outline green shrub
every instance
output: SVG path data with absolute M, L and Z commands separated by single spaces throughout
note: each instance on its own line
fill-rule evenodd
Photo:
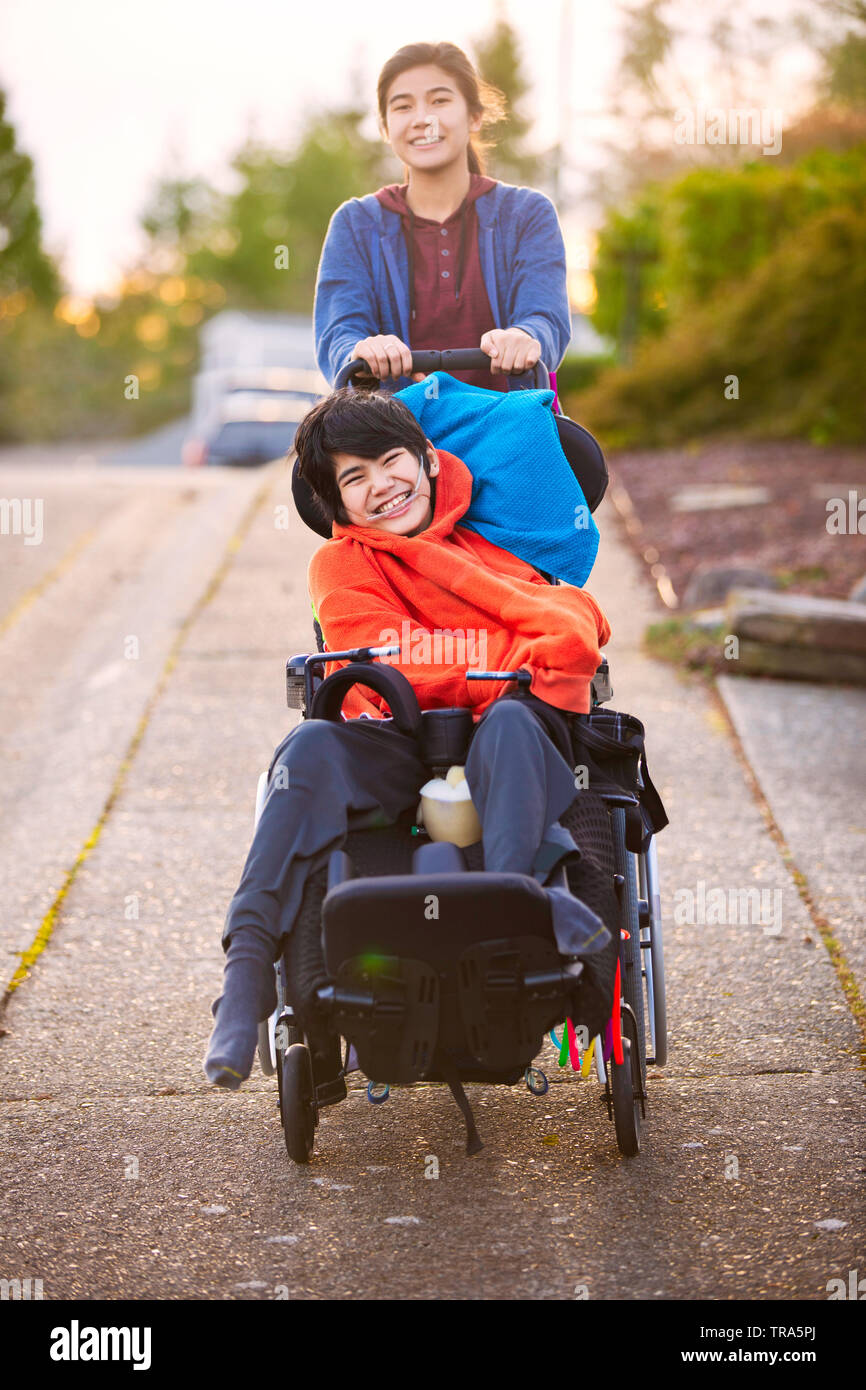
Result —
M 559 396 L 584 390 L 593 385 L 603 371 L 615 364 L 615 357 L 609 354 L 600 354 L 586 357 L 567 356 L 556 370 L 557 388 Z
M 736 287 L 793 232 L 805 227 L 817 213 L 836 206 L 866 210 L 866 146 L 860 145 L 844 151 L 816 150 L 788 167 L 762 156 L 734 169 L 699 168 L 666 183 L 647 186 L 632 209 L 611 211 L 601 232 L 595 270 L 598 300 L 592 321 L 597 330 L 622 342 L 623 332 L 639 341 L 660 336 L 668 326 L 724 286 Z M 626 324 L 629 272 L 640 275 L 630 333 Z
M 165 313 L 170 325 L 166 342 L 158 350 L 145 347 L 135 335 L 136 321 L 153 309 L 166 309 L 159 301 L 145 295 L 128 297 L 114 310 L 102 310 L 99 334 L 85 339 L 41 305 L 31 305 L 14 320 L 0 318 L 0 361 L 5 365 L 0 376 L 0 440 L 4 443 L 62 439 L 100 439 L 138 435 L 187 413 L 190 400 L 190 376 L 196 353 L 194 331 L 171 322 L 171 311 Z M 126 379 L 131 375 L 140 376 L 138 399 L 126 399 Z
M 782 239 L 769 255 L 733 285 L 726 285 L 677 320 L 662 339 L 643 342 L 631 367 L 618 367 L 602 375 L 594 385 L 564 402 L 565 408 L 598 434 L 607 447 L 673 443 L 718 431 L 778 437 L 804 436 L 818 443 L 866 441 L 866 397 L 862 383 L 862 346 L 866 336 L 866 208 L 862 205 L 828 208 Z M 725 379 L 738 377 L 738 399 L 725 398 Z
M 660 334 L 668 321 L 661 287 L 664 189 L 659 185 L 650 185 L 632 209 L 610 211 L 600 234 L 594 269 L 594 275 L 598 298 L 592 316 L 593 325 L 600 334 L 620 343 L 625 336 L 641 338 Z M 634 301 L 633 321 L 628 324 L 629 273 L 639 277 L 639 292 Z

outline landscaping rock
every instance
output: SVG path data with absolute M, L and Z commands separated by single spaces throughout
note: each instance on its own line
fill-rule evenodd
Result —
M 866 605 L 853 604 L 845 600 L 827 599 L 796 593 L 771 593 L 758 589 L 735 589 L 729 594 L 725 612 L 725 625 L 728 632 L 739 639 L 738 671 L 819 680 L 866 683 Z
M 688 618 L 689 625 L 694 628 L 709 632 L 714 632 L 724 623 L 725 611 L 723 606 L 719 605 L 711 608 L 703 608 L 689 613 Z
M 832 652 L 825 649 L 802 646 L 785 646 L 739 639 L 738 659 L 727 662 L 726 669 L 727 674 L 762 675 L 785 679 L 793 679 L 844 684 L 866 685 L 866 656 L 848 652 Z
M 770 590 L 777 588 L 778 582 L 773 576 L 755 567 L 706 565 L 697 569 L 690 578 L 681 605 L 687 609 L 697 609 L 722 604 L 731 590 L 735 588 L 764 589 Z
M 723 509 L 737 507 L 766 505 L 772 498 L 768 487 L 757 485 L 743 485 L 720 483 L 698 483 L 684 486 L 673 493 L 671 500 L 672 510 L 680 512 L 691 512 Z

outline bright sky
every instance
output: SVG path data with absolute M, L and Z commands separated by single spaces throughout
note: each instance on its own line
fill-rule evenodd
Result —
M 62 264 L 69 289 L 82 295 L 108 289 L 145 244 L 136 222 L 156 179 L 167 174 L 201 175 L 226 189 L 228 160 L 250 130 L 267 142 L 288 144 L 311 106 L 335 104 L 349 95 L 354 74 L 373 111 L 376 76 L 383 62 L 402 44 L 420 39 L 449 39 L 467 48 L 500 9 L 517 29 L 533 90 L 525 109 L 534 116 L 534 144 L 543 149 L 557 138 L 560 80 L 566 75 L 570 149 L 589 153 L 606 126 L 595 114 L 609 107 L 612 77 L 618 54 L 618 6 L 611 0 L 532 0 L 435 0 L 435 5 L 386 5 L 348 0 L 147 0 L 147 4 L 102 0 L 4 0 L 0 15 L 0 79 L 19 146 L 33 158 L 46 247 Z M 569 5 L 571 41 L 563 61 L 561 39 L 562 9 Z M 803 54 L 784 66 L 789 83 L 802 79 Z M 789 0 L 765 0 L 758 12 L 787 10 Z

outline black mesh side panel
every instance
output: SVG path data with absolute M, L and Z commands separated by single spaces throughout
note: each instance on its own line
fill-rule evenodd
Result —
M 561 824 L 569 830 L 582 853 L 581 861 L 566 867 L 571 892 L 600 917 L 611 933 L 611 943 L 601 952 L 584 960 L 584 969 L 578 989 L 578 1005 L 575 1012 L 575 1022 L 586 1025 L 591 1037 L 604 1031 L 612 1010 L 614 982 L 619 945 L 621 920 L 618 898 L 613 879 L 615 872 L 610 817 L 604 802 L 591 791 L 584 790 L 560 818 Z

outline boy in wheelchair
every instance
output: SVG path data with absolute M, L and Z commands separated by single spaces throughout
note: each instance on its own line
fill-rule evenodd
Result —
M 332 537 L 312 556 L 308 583 L 328 651 L 385 643 L 409 621 L 412 633 L 481 633 L 486 669 L 530 671 L 531 689 L 510 690 L 506 680 L 466 680 L 466 666 L 443 658 L 442 644 L 422 644 L 423 660 L 418 661 L 416 641 L 394 662 L 414 688 L 421 709 L 471 707 L 474 727 L 464 772 L 481 824 L 485 870 L 533 875 L 549 897 L 556 943 L 563 954 L 593 954 L 612 939 L 602 921 L 558 882 L 546 887 L 553 871 L 577 857 L 574 842 L 557 820 L 575 799 L 569 715 L 590 710 L 590 685 L 611 630 L 590 594 L 571 585 L 552 585 L 529 564 L 458 523 L 471 503 L 472 475 L 459 458 L 434 448 L 407 407 L 392 396 L 343 389 L 320 401 L 303 419 L 294 441 L 300 467 L 332 524 Z M 308 718 L 292 730 L 275 750 L 269 771 L 267 798 L 224 926 L 225 974 L 204 1070 L 211 1083 L 235 1090 L 251 1072 L 259 1022 L 276 1008 L 273 964 L 299 912 L 307 877 L 323 866 L 351 829 L 392 822 L 417 800 L 420 786 L 430 777 L 414 740 L 385 715 L 385 699 L 356 685 L 346 695 L 343 724 Z

